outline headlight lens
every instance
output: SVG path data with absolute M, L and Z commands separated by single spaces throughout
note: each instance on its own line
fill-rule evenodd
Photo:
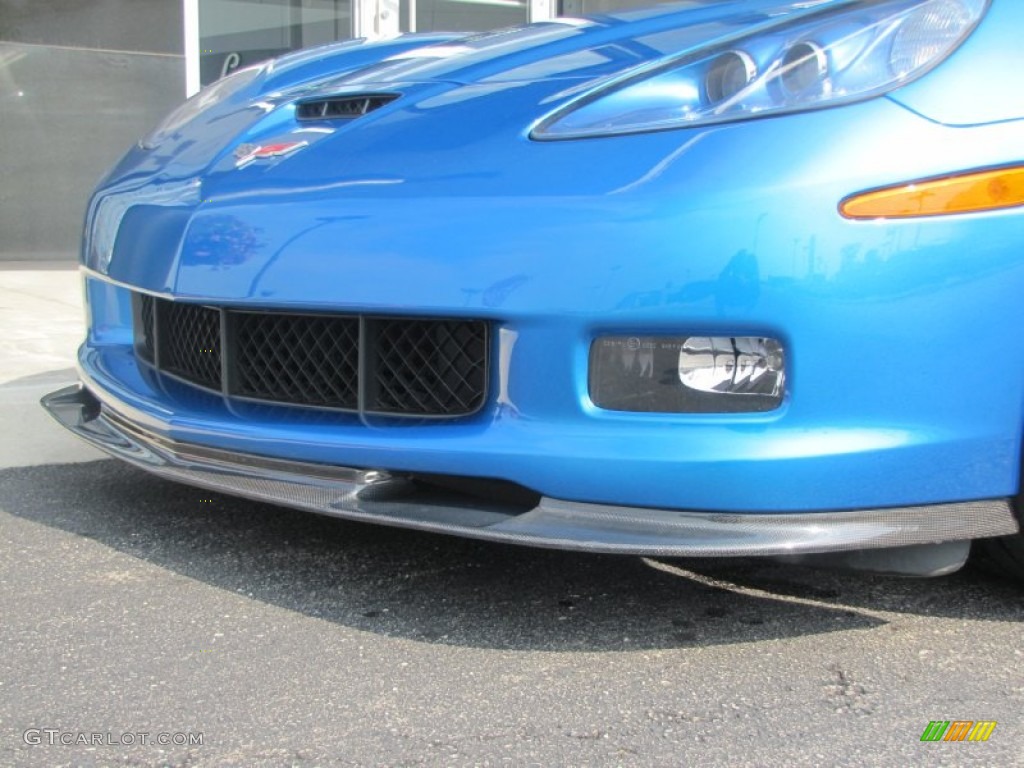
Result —
M 222 102 L 244 88 L 263 72 L 265 65 L 258 65 L 238 70 L 201 90 L 168 115 L 155 130 L 140 142 L 140 146 L 145 149 L 153 149 L 161 142 L 205 111 Z
M 712 104 L 721 103 L 735 96 L 748 86 L 755 78 L 757 74 L 756 64 L 749 54 L 742 51 L 730 51 L 720 55 L 711 65 L 705 78 L 705 91 L 708 102 Z
M 711 124 L 836 105 L 883 94 L 922 75 L 949 56 L 975 28 L 987 8 L 988 0 L 853 0 L 808 10 L 809 2 L 794 2 L 785 20 L 709 48 L 693 51 L 634 70 L 578 98 L 544 119 L 532 132 L 535 139 L 561 139 L 611 135 Z
M 966 29 L 971 29 L 974 23 L 969 10 L 961 3 L 944 0 L 940 2 L 933 2 L 917 11 L 901 26 L 894 36 L 891 54 L 893 71 L 900 74 L 910 73 L 927 66 L 935 59 L 944 57 L 948 52 L 957 46 Z

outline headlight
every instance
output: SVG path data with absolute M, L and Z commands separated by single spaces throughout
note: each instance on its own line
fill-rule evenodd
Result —
M 791 2 L 783 21 L 772 23 L 769 16 L 755 31 L 731 37 L 711 47 L 686 53 L 633 70 L 572 101 L 542 121 L 532 132 L 535 139 L 560 139 L 612 135 L 703 125 L 831 106 L 877 96 L 923 75 L 952 53 L 973 30 L 987 8 L 988 0 L 841 0 L 837 2 Z
M 139 143 L 143 149 L 153 149 L 161 142 L 205 111 L 222 102 L 245 87 L 264 71 L 265 65 L 258 65 L 238 70 L 203 89 L 185 102 L 164 119 L 158 127 Z

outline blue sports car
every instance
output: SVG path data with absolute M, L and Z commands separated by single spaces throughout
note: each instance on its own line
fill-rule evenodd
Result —
M 1008 568 L 1024 576 L 1020 486 L 1024 386 L 1024 188 L 1024 3 L 1006 0 L 695 0 L 642 11 L 564 19 L 466 37 L 414 35 L 376 43 L 353 41 L 302 51 L 233 74 L 200 92 L 129 152 L 101 183 L 88 205 L 82 255 L 89 325 L 78 359 L 81 384 L 49 395 L 43 403 L 67 428 L 120 459 L 185 483 L 345 518 L 543 547 L 670 556 L 821 556 L 835 562 L 909 573 L 945 573 L 962 565 L 973 540 L 984 539 Z

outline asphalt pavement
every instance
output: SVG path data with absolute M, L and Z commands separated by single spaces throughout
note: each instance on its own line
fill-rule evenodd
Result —
M 930 581 L 808 569 L 760 561 L 678 561 L 573 554 L 496 545 L 340 521 L 177 485 L 103 458 L 49 421 L 36 404 L 40 395 L 73 380 L 72 355 L 82 324 L 77 276 L 70 270 L 21 267 L 0 270 L 0 617 L 0 766 L 525 766 L 1024 765 L 1024 589 L 972 563 L 957 575 Z M 997 721 L 988 742 L 921 742 L 921 734 L 931 720 Z

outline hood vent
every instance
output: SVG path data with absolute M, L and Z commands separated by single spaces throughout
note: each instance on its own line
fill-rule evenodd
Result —
M 346 96 L 335 96 L 304 101 L 296 105 L 296 118 L 301 121 L 318 120 L 352 120 L 367 114 L 389 103 L 397 98 L 398 94 L 362 94 Z

